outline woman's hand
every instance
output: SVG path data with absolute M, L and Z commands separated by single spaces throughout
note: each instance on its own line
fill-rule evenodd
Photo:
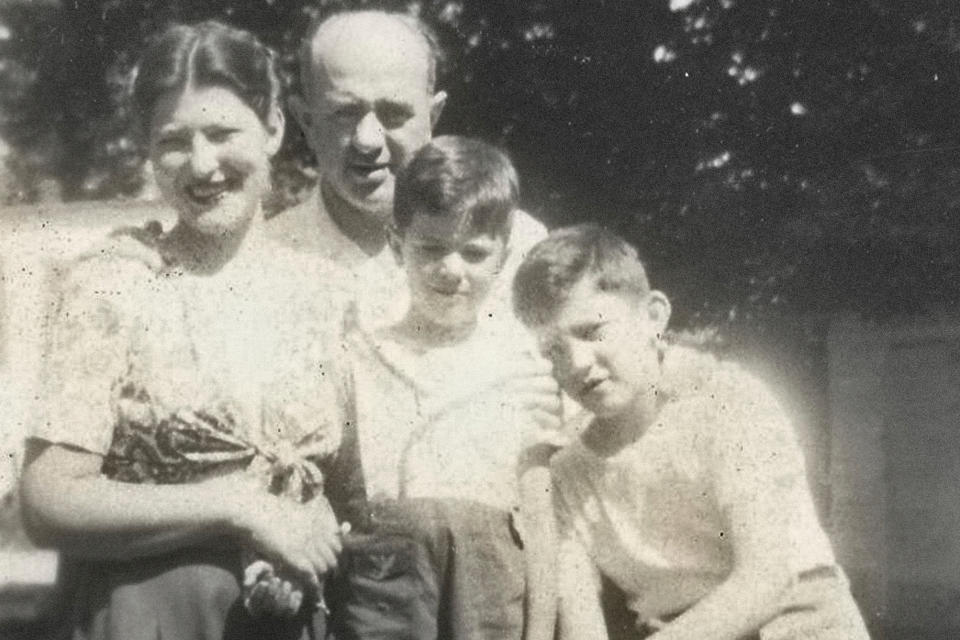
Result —
M 254 549 L 266 557 L 283 563 L 299 576 L 304 582 L 316 591 L 320 589 L 320 577 L 336 568 L 338 556 L 342 549 L 339 528 L 328 507 L 319 507 L 313 503 L 300 504 L 265 493 L 262 488 L 257 491 L 252 491 L 243 496 L 232 496 L 235 526 Z

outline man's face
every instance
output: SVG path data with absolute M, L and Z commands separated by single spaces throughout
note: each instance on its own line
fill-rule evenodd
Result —
M 396 174 L 417 149 L 430 140 L 434 119 L 438 117 L 444 96 L 431 94 L 428 79 L 430 53 L 421 37 L 405 25 L 385 15 L 372 13 L 345 16 L 321 27 L 312 43 L 310 76 L 305 83 L 306 100 L 299 118 L 318 161 L 323 182 L 350 204 L 387 221 L 391 214 Z
M 644 411 L 655 402 L 656 385 L 659 379 L 659 336 L 665 328 L 669 312 L 669 304 L 663 295 L 655 291 L 641 297 L 623 293 L 599 291 L 591 278 L 586 278 L 575 285 L 569 296 L 550 322 L 536 330 L 542 352 L 552 363 L 557 381 L 568 395 L 600 418 L 617 418 L 636 410 Z

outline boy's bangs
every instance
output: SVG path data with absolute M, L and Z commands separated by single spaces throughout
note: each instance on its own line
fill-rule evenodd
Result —
M 476 202 L 467 207 L 460 209 L 456 214 L 458 218 L 457 228 L 463 233 L 487 235 L 496 238 L 508 238 L 511 230 L 513 217 L 513 202 L 499 201 Z

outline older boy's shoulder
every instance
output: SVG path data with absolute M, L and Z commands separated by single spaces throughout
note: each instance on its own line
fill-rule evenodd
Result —
M 752 403 L 770 397 L 770 391 L 765 383 L 739 363 L 720 359 L 710 353 L 687 347 L 676 346 L 668 349 L 664 359 L 661 391 L 669 401 L 706 405 L 713 409 L 729 410 L 745 403 Z

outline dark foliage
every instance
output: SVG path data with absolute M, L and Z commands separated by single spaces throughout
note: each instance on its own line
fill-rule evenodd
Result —
M 853 311 L 874 317 L 954 309 L 960 297 L 957 225 L 952 222 L 960 201 L 957 112 L 960 105 L 960 6 L 929 0 L 907 3 L 890 0 L 767 0 L 612 0 L 588 2 L 569 0 L 376 2 L 418 11 L 438 29 L 451 54 L 443 85 L 452 96 L 440 130 L 478 135 L 507 146 L 522 171 L 526 206 L 551 224 L 590 219 L 611 225 L 637 243 L 648 257 L 656 282 L 674 296 L 679 326 L 759 327 L 782 321 Z M 338 5 L 374 5 L 370 2 L 250 0 L 82 0 L 67 2 L 0 2 L 0 21 L 10 33 L 0 44 L 0 134 L 14 150 L 7 165 L 19 182 L 18 198 L 37 198 L 40 177 L 55 177 L 66 200 L 130 196 L 142 186 L 142 151 L 125 98 L 131 71 L 144 41 L 168 22 L 219 18 L 252 30 L 281 53 L 286 86 L 296 90 L 296 46 L 310 16 Z M 310 156 L 297 129 L 292 125 L 277 165 L 274 210 L 293 202 L 311 180 Z

